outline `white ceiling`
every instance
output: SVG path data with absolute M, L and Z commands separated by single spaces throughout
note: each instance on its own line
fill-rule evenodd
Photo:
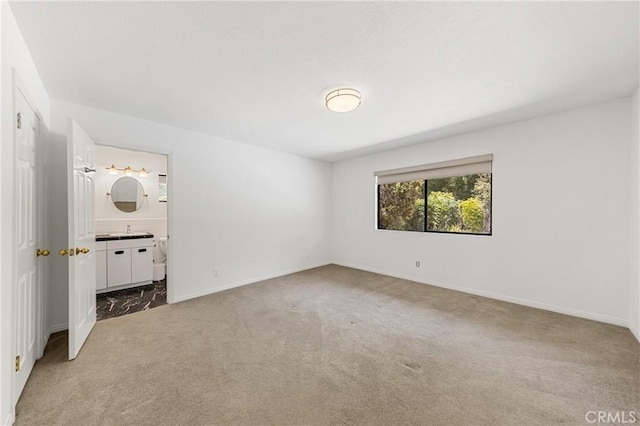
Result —
M 57 98 L 287 152 L 329 161 L 543 114 L 629 94 L 638 86 L 639 38 L 639 2 L 346 2 L 117 2 L 20 2 L 10 4 L 50 96 Z M 355 112 L 340 114 L 329 112 L 324 106 L 324 95 L 333 88 L 354 87 L 362 92 L 362 105 Z

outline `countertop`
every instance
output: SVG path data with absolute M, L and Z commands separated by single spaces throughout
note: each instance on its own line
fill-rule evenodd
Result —
M 102 233 L 96 234 L 96 241 L 126 240 L 133 239 L 138 239 L 153 238 L 154 236 L 153 234 L 146 232 L 134 232 L 132 233 Z

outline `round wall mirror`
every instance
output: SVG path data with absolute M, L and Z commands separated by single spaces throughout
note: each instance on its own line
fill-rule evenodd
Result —
M 145 195 L 143 186 L 136 178 L 124 176 L 118 179 L 113 183 L 110 194 L 113 203 L 120 211 L 127 212 L 134 212 L 138 210 L 143 206 Z

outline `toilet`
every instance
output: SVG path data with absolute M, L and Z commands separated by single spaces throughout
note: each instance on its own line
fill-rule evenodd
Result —
M 166 264 L 167 258 L 166 253 L 166 249 L 167 237 L 161 237 L 154 241 L 153 254 L 153 281 L 159 281 L 164 279 L 166 274 Z

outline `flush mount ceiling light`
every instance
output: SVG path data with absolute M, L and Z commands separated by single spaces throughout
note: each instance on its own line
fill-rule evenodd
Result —
M 326 107 L 333 112 L 349 112 L 355 110 L 361 104 L 361 95 L 359 91 L 351 88 L 340 88 L 342 89 L 337 89 L 330 92 L 326 95 L 325 100 Z

